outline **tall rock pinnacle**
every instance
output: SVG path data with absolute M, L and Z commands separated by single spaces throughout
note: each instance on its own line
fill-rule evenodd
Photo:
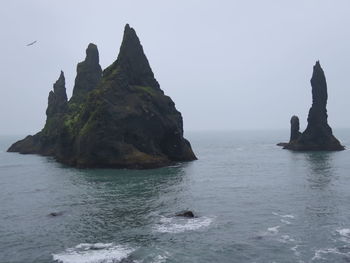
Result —
M 301 135 L 300 130 L 299 118 L 296 116 L 292 116 L 291 121 L 290 119 L 291 127 L 291 131 L 290 142 L 296 141 L 300 136 Z
M 308 124 L 306 129 L 297 140 L 292 141 L 284 148 L 294 150 L 324 150 L 331 151 L 344 150 L 344 147 L 340 143 L 333 135 L 332 130 L 327 121 L 328 117 L 326 108 L 328 96 L 327 91 L 327 85 L 325 75 L 323 70 L 320 65 L 319 61 L 317 61 L 313 68 L 313 72 L 311 80 L 312 92 L 312 99 L 313 101 L 312 106 L 309 111 L 308 120 Z
M 122 42 L 117 60 L 109 67 L 104 71 L 104 75 L 108 76 L 113 72 L 117 72 L 122 71 L 126 77 L 129 85 L 133 85 L 146 86 L 154 88 L 160 90 L 159 85 L 154 75 L 139 39 L 134 29 L 127 24 L 124 29 L 124 33 Z
M 90 43 L 86 50 L 86 57 L 84 61 L 80 62 L 77 66 L 77 74 L 73 91 L 73 95 L 71 99 L 72 102 L 81 102 L 85 98 L 87 93 L 96 88 L 102 77 L 102 71 L 101 67 L 99 63 L 99 55 L 97 47 L 95 44 Z
M 47 117 L 49 118 L 55 115 L 56 114 L 63 113 L 66 111 L 67 105 L 67 98 L 65 84 L 65 79 L 63 71 L 62 70 L 58 79 L 54 84 L 53 87 L 53 91 L 50 91 L 48 99 L 48 106 L 46 112 Z

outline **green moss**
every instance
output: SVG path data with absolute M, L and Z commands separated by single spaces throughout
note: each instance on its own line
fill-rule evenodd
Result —
M 157 94 L 155 89 L 151 87 L 147 86 L 133 86 L 137 91 L 146 92 L 152 96 L 156 96 Z
M 77 114 L 67 115 L 64 121 L 64 126 L 66 126 L 66 127 L 70 129 L 68 130 L 73 130 L 79 120 L 80 114 L 81 113 L 75 113 Z

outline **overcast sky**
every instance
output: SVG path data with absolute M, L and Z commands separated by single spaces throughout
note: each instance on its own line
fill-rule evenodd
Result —
M 291 1 L 273 0 L 212 1 L 198 0 L 149 0 L 145 1 L 91 0 L 13 0 L 2 2 L 0 12 L 1 51 L 0 70 L 0 134 L 34 134 L 43 127 L 46 118 L 47 96 L 61 69 L 65 72 L 67 93 L 71 97 L 76 70 L 76 64 L 85 58 L 85 50 L 90 41 L 98 45 L 101 65 L 104 69 L 117 58 L 125 23 L 129 23 L 137 32 L 156 77 L 165 93 L 170 96 L 184 117 L 184 130 L 289 129 L 289 119 L 294 113 L 300 117 L 302 130 L 306 125 L 306 120 L 311 101 L 311 91 L 310 80 L 314 63 L 319 59 L 327 77 L 329 98 L 328 103 L 329 123 L 334 128 L 350 127 L 350 82 L 350 0 L 295 0 Z M 35 40 L 39 41 L 29 48 L 25 45 Z

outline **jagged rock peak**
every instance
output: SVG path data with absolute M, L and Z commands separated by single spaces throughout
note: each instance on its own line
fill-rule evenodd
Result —
M 71 102 L 81 102 L 85 99 L 87 94 L 91 91 L 96 88 L 102 77 L 102 69 L 99 63 L 99 54 L 98 49 L 96 45 L 90 42 L 86 50 L 86 57 L 84 61 L 78 63 L 77 68 L 77 75 L 75 79 L 75 84 L 73 90 L 73 94 Z
M 67 101 L 66 89 L 65 84 L 65 78 L 64 73 L 61 69 L 60 75 L 58 79 L 54 84 L 53 86 L 53 90 L 56 95 L 57 96 L 63 100 Z
M 107 76 L 114 72 L 122 72 L 126 77 L 129 85 L 133 85 L 146 86 L 155 88 L 160 89 L 157 81 L 154 77 L 154 75 L 139 39 L 137 35 L 135 30 L 127 24 L 124 29 L 124 33 L 122 42 L 117 60 L 109 67 L 104 71 L 104 76 Z
M 98 49 L 96 45 L 90 42 L 86 50 L 86 56 L 85 61 L 90 64 L 95 64 L 95 65 L 99 64 L 99 54 Z
M 48 106 L 46 112 L 47 116 L 49 117 L 54 115 L 58 113 L 61 113 L 65 112 L 67 104 L 67 96 L 66 92 L 65 81 L 64 73 L 62 70 L 58 79 L 54 84 L 53 87 L 53 91 L 50 91 L 48 99 Z
M 316 63 L 313 68 L 313 72 L 311 80 L 312 91 L 313 105 L 313 106 L 318 107 L 325 108 L 327 104 L 328 95 L 327 92 L 327 84 L 324 72 L 321 66 L 319 61 L 316 61 Z

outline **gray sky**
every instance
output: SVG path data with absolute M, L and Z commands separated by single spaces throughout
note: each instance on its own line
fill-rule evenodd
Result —
M 329 123 L 334 128 L 350 127 L 349 101 L 350 51 L 350 0 L 340 0 L 243 0 L 239 1 L 229 0 L 214 1 L 198 0 L 149 0 L 145 1 L 91 0 L 13 0 L 2 2 L 0 12 L 1 51 L 0 72 L 0 134 L 33 134 L 44 126 L 48 94 L 61 69 L 65 72 L 68 97 L 71 96 L 76 70 L 76 64 L 85 58 L 85 49 L 90 41 L 98 45 L 101 65 L 104 69 L 116 59 L 121 41 L 124 26 L 127 22 L 136 30 L 156 77 L 165 93 L 170 96 L 183 116 L 185 130 L 285 129 L 289 129 L 289 120 L 292 114 L 297 114 L 301 120 L 301 128 L 305 129 L 308 110 L 311 105 L 311 92 L 310 79 L 314 62 L 319 59 L 327 77 L 329 98 L 328 103 Z M 24 45 L 35 40 L 39 42 L 30 48 Z

